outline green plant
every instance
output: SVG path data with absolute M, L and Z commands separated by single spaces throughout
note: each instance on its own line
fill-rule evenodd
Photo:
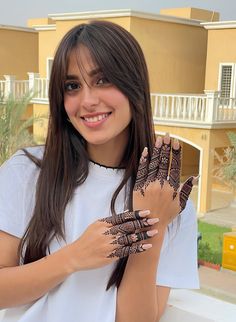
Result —
M 198 227 L 199 233 L 200 231 L 202 235 L 202 239 L 199 243 L 198 252 L 198 258 L 203 260 L 206 261 L 217 264 L 221 264 L 222 262 L 222 255 L 223 235 L 226 231 L 227 232 L 231 231 L 231 229 L 226 227 L 223 227 L 206 223 L 200 220 L 198 222 Z
M 33 123 L 39 120 L 40 118 L 31 116 L 26 118 L 27 109 L 32 97 L 30 93 L 19 99 L 16 99 L 10 96 L 5 100 L 0 100 L 0 165 L 6 160 L 17 150 L 23 147 L 30 146 L 35 144 L 33 136 L 30 130 L 32 129 Z

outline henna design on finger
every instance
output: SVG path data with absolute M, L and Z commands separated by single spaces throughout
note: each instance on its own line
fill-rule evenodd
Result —
M 100 221 L 108 223 L 108 224 L 117 225 L 127 222 L 127 221 L 138 220 L 142 219 L 143 218 L 139 215 L 140 211 L 136 210 L 138 211 L 131 211 L 133 212 L 128 211 L 115 215 L 100 219 L 98 220 Z
M 143 188 L 147 177 L 148 171 L 148 152 L 147 148 L 144 148 L 144 149 L 141 156 L 137 173 L 136 180 L 134 187 L 134 191 L 140 191 L 143 196 L 144 196 L 144 190 Z
M 159 170 L 158 171 L 156 178 L 160 183 L 161 187 L 163 187 L 165 179 L 166 180 L 167 180 L 169 165 L 170 155 L 171 147 L 171 143 L 164 143 L 162 146 L 160 158 Z
M 115 235 L 119 233 L 126 234 L 134 233 L 136 230 L 147 227 L 151 226 L 151 223 L 153 219 L 149 219 L 145 218 L 146 219 L 133 221 L 128 222 L 118 225 L 114 226 L 110 228 L 104 232 L 104 235 Z
M 125 235 L 118 238 L 111 242 L 111 244 L 118 245 L 122 245 L 126 246 L 131 245 L 136 242 L 138 242 L 142 240 L 145 240 L 152 237 L 148 235 L 146 231 L 144 232 L 140 232 L 135 234 Z
M 173 149 L 172 147 L 172 157 L 170 170 L 169 179 L 169 183 L 172 188 L 173 186 L 174 191 L 173 196 L 173 200 L 174 200 L 177 194 L 180 184 L 180 178 L 181 160 L 181 147 L 178 148 L 180 149 Z
M 116 257 L 121 258 L 128 256 L 131 254 L 139 253 L 144 252 L 147 248 L 145 250 L 144 245 L 145 244 L 137 244 L 135 245 L 122 247 L 117 249 L 107 256 L 108 258 L 112 258 Z
M 147 180 L 145 184 L 145 189 L 151 183 L 149 182 L 153 182 L 156 180 L 156 176 L 158 172 L 159 168 L 160 161 L 161 147 L 157 147 L 155 146 L 153 150 L 152 158 L 151 158 L 148 169 L 148 175 Z
M 180 208 L 181 208 L 180 212 L 182 212 L 186 206 L 187 201 L 192 190 L 193 185 L 193 181 L 194 177 L 192 176 L 186 180 L 181 189 L 180 194 Z

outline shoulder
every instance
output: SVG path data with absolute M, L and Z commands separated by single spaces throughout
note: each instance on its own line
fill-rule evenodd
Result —
M 184 227 L 189 226 L 195 225 L 197 222 L 197 216 L 195 206 L 192 200 L 190 198 L 187 202 L 185 209 L 180 213 L 181 221 L 181 223 Z
M 38 172 L 39 170 L 35 163 L 27 156 L 23 150 L 18 150 L 16 153 L 11 156 L 8 160 L 4 162 L 0 168 L 0 177 L 3 181 L 4 177 L 6 177 L 10 176 L 16 178 L 14 179 L 21 178 L 26 179 L 27 176 L 33 172 L 31 171 L 36 171 Z M 33 156 L 39 159 L 42 159 L 44 151 L 44 146 L 38 146 L 34 147 L 30 147 L 25 149 Z

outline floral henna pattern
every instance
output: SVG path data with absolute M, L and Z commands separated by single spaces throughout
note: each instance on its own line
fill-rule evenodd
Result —
M 146 219 L 133 221 L 128 222 L 118 225 L 114 226 L 110 228 L 104 232 L 104 235 L 115 235 L 119 233 L 124 234 L 129 234 L 133 233 L 137 230 L 141 229 L 142 228 L 149 227 L 150 225 L 147 218 L 144 218 Z
M 138 170 L 135 184 L 134 189 L 134 191 L 140 191 L 143 196 L 144 196 L 144 190 L 143 188 L 147 177 L 148 171 L 148 159 L 147 161 L 148 152 L 147 148 L 144 148 L 144 149 L 141 156 Z
M 115 215 L 108 217 L 100 219 L 99 221 L 102 221 L 108 223 L 108 224 L 117 225 L 124 223 L 128 221 L 135 220 L 139 220 L 142 218 L 139 215 L 139 211 L 135 211 L 131 212 L 127 211 L 126 212 Z
M 192 190 L 194 177 L 193 176 L 189 178 L 188 178 L 184 184 L 183 185 L 180 192 L 180 208 L 181 208 L 180 212 L 182 212 L 186 206 L 187 201 Z
M 139 253 L 144 251 L 147 250 L 143 248 L 143 244 L 137 245 L 136 243 L 136 245 L 121 247 L 123 248 L 119 248 L 114 251 L 109 255 L 106 257 L 111 258 L 112 258 L 116 257 L 121 258 L 129 256 L 131 254 Z
M 159 168 L 156 179 L 160 182 L 161 187 L 163 187 L 165 179 L 166 180 L 167 180 L 169 165 L 170 155 L 171 147 L 171 143 L 168 144 L 164 143 L 161 150 L 160 161 Z
M 180 149 L 173 149 L 172 147 L 172 158 L 169 177 L 169 182 L 170 186 L 174 189 L 173 197 L 173 201 L 174 200 L 177 194 L 180 184 L 180 178 L 181 160 L 181 147 L 178 148 Z
M 117 239 L 116 239 L 110 244 L 129 246 L 127 245 L 132 245 L 133 243 L 138 242 L 142 240 L 145 240 L 151 237 L 149 236 L 148 236 L 147 232 L 139 232 L 139 233 L 127 235 L 122 236 Z

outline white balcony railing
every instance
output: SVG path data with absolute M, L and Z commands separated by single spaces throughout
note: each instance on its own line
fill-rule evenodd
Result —
M 220 97 L 220 92 L 214 91 L 205 91 L 205 94 L 168 94 L 152 93 L 151 97 L 154 119 L 159 124 L 164 123 L 169 125 L 178 123 L 176 124 L 183 126 L 203 127 L 225 125 L 236 125 L 236 98 L 224 98 Z M 5 98 L 11 93 L 13 97 L 18 98 L 30 91 L 33 93 L 33 102 L 41 102 L 48 103 L 48 94 L 49 80 L 45 78 L 40 78 L 38 73 L 28 73 L 29 79 L 27 80 L 16 80 L 15 76 L 5 75 L 5 80 L 0 80 L 0 99 Z
M 192 124 L 208 124 L 231 123 L 236 123 L 236 98 L 224 98 L 220 97 L 220 93 L 215 91 L 205 91 L 206 93 L 201 95 L 181 94 L 160 94 L 152 93 L 151 96 L 154 118 L 158 122 L 162 122 Z

